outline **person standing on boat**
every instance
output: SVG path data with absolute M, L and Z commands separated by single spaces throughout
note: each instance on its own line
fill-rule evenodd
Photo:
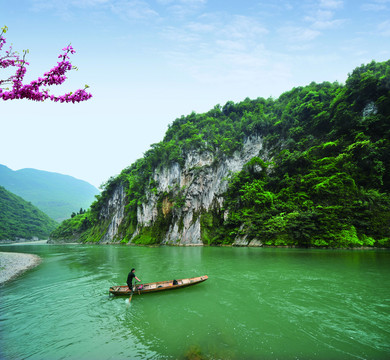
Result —
M 135 270 L 136 269 L 132 268 L 128 275 L 127 280 L 127 284 L 129 288 L 132 292 L 133 288 L 133 286 L 132 282 L 134 278 L 139 282 L 141 282 L 141 281 L 135 274 Z

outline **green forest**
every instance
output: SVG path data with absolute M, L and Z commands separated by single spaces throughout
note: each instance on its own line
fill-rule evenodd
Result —
M 240 172 L 231 175 L 222 208 L 200 212 L 202 242 L 209 245 L 232 244 L 237 235 L 260 240 L 267 246 L 331 247 L 390 246 L 390 62 L 372 62 L 354 69 L 344 84 L 326 82 L 293 88 L 276 99 L 268 98 L 246 99 L 240 103 L 228 102 L 222 106 L 218 105 L 204 114 L 193 113 L 175 120 L 169 127 L 162 141 L 151 146 L 144 156 L 104 185 L 104 190 L 87 212 L 66 221 L 52 234 L 53 238 L 76 237 L 83 241 L 99 241 L 106 224 L 99 219 L 100 210 L 117 186 L 123 183 L 127 191 L 126 220 L 121 225 L 122 242 L 128 242 L 137 224 L 137 207 L 144 201 L 147 192 L 156 192 L 156 185 L 151 179 L 152 172 L 174 163 L 182 165 L 188 151 L 211 152 L 214 156 L 214 166 L 243 147 L 245 139 L 254 135 L 262 136 L 264 143 L 261 153 L 249 161 Z M 173 213 L 165 215 L 160 210 L 158 220 L 149 227 L 145 227 L 133 242 L 148 244 L 161 242 L 161 233 L 167 230 Z M 183 189 L 177 189 L 170 194 L 160 194 L 162 199 L 168 195 L 178 210 L 183 204 Z
M 26 201 L 20 197 L 6 190 L 4 187 L 0 186 L 0 240 L 14 240 L 18 238 L 25 239 L 30 239 L 34 237 L 42 239 L 47 239 L 49 235 L 59 224 L 29 202 Z

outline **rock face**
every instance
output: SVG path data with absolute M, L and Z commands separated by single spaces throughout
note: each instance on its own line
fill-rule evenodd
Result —
M 116 188 L 111 197 L 108 201 L 106 205 L 102 209 L 100 213 L 100 219 L 104 221 L 108 221 L 108 226 L 106 231 L 100 241 L 100 243 L 110 243 L 114 241 L 118 236 L 118 229 L 125 215 L 126 195 L 124 188 L 120 184 L 120 186 Z
M 156 185 L 155 190 L 147 193 L 146 199 L 137 209 L 137 225 L 129 243 L 141 232 L 143 228 L 153 226 L 160 217 L 169 218 L 169 224 L 161 240 L 161 244 L 192 245 L 202 245 L 200 213 L 214 209 L 221 209 L 223 202 L 222 194 L 227 190 L 227 178 L 232 173 L 240 171 L 245 163 L 258 154 L 262 147 L 262 139 L 258 137 L 246 138 L 242 150 L 234 153 L 232 157 L 217 161 L 212 153 L 192 151 L 186 154 L 185 162 L 182 168 L 178 163 L 154 171 L 152 179 Z M 118 230 L 125 216 L 126 194 L 122 186 L 118 186 L 100 213 L 100 218 L 108 223 L 107 229 L 99 242 L 103 243 L 120 241 L 121 236 Z M 180 206 L 177 205 L 180 200 Z

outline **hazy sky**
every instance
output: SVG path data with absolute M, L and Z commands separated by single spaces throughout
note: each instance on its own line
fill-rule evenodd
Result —
M 6 35 L 8 44 L 13 44 L 15 50 L 29 49 L 27 80 L 32 80 L 53 67 L 62 48 L 71 43 L 76 50 L 70 61 L 80 69 L 69 73 L 69 78 L 63 86 L 54 88 L 50 93 L 59 94 L 89 85 L 94 97 L 87 102 L 78 104 L 38 103 L 25 100 L 0 101 L 0 163 L 14 169 L 31 168 L 62 173 L 90 182 L 97 187 L 142 156 L 152 144 L 161 141 L 169 124 L 182 115 L 206 112 L 217 104 L 224 104 L 228 101 L 240 102 L 246 98 L 275 97 L 294 87 L 307 85 L 312 81 L 343 81 L 354 68 L 372 60 L 383 61 L 390 59 L 390 0 L 100 0 L 0 0 L 0 27 L 7 25 L 9 30 Z M 5 73 L 0 71 L 0 78 L 5 78 Z

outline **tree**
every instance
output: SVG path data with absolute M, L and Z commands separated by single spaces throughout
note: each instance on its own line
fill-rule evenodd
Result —
M 61 50 L 64 52 L 58 56 L 61 61 L 53 68 L 37 79 L 32 81 L 28 84 L 23 84 L 23 80 L 26 73 L 26 66 L 30 64 L 26 60 L 27 51 L 23 51 L 22 57 L 10 47 L 3 56 L 1 53 L 2 47 L 6 44 L 6 40 L 3 35 L 7 32 L 8 28 L 5 26 L 1 28 L 0 39 L 0 69 L 15 68 L 15 74 L 3 80 L 0 80 L 0 99 L 6 100 L 25 99 L 40 101 L 50 100 L 56 102 L 70 102 L 74 103 L 88 100 L 93 96 L 85 91 L 89 85 L 85 85 L 84 89 L 79 89 L 74 92 L 67 93 L 60 96 L 49 95 L 49 89 L 41 89 L 45 86 L 60 85 L 68 78 L 65 75 L 68 70 L 77 69 L 68 61 L 70 53 L 74 55 L 75 51 L 71 45 L 69 45 Z M 12 86 L 11 90 L 3 86 Z

